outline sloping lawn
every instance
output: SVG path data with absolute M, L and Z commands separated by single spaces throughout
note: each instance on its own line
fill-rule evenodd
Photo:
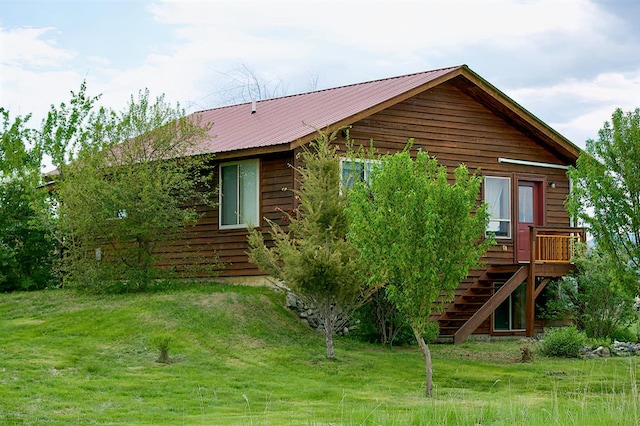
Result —
M 639 358 L 577 359 L 560 360 L 537 357 L 533 363 L 518 363 L 521 342 L 469 343 L 462 345 L 432 345 L 434 367 L 435 397 L 424 398 L 424 364 L 418 348 L 385 349 L 346 338 L 336 339 L 337 362 L 326 361 L 323 336 L 307 328 L 283 307 L 284 296 L 266 288 L 234 287 L 214 284 L 174 292 L 113 296 L 89 296 L 61 290 L 0 295 L 0 424 L 252 425 L 406 425 L 450 424 L 455 425 L 639 425 L 640 405 L 638 390 Z M 159 352 L 152 342 L 158 334 L 169 335 L 171 364 L 156 363 Z

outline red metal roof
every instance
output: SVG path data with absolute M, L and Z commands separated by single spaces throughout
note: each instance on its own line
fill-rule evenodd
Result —
M 449 73 L 461 69 L 461 66 L 446 68 L 345 86 L 313 92 L 260 101 L 256 102 L 256 112 L 252 114 L 252 103 L 247 103 L 201 111 L 193 114 L 201 116 L 203 123 L 213 123 L 210 132 L 212 138 L 200 144 L 197 148 L 197 154 L 230 152 L 244 149 L 268 147 L 293 143 L 331 125 L 341 122 L 413 90 Z

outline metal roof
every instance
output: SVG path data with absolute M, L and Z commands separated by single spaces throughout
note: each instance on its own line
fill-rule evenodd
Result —
M 346 126 L 447 81 L 458 81 L 455 86 L 536 138 L 570 162 L 575 162 L 581 149 L 550 127 L 467 67 L 461 65 L 412 74 L 256 102 L 256 111 L 252 114 L 252 103 L 247 103 L 195 112 L 192 116 L 201 118 L 202 122 L 212 124 L 209 134 L 210 138 L 197 145 L 190 154 L 218 154 L 222 156 L 253 155 L 258 152 L 289 150 L 313 139 L 319 130 L 334 130 L 341 126 Z
M 199 144 L 194 154 L 219 153 L 289 144 L 294 144 L 300 139 L 314 134 L 319 130 L 337 124 L 420 87 L 463 67 L 458 66 L 345 86 L 256 102 L 256 112 L 252 114 L 252 103 L 247 103 L 195 112 L 193 116 L 200 116 L 203 123 L 213 123 L 209 132 L 212 138 Z M 290 149 L 288 145 L 283 149 Z

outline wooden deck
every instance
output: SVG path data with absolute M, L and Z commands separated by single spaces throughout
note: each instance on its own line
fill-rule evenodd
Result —
M 585 229 L 579 228 L 531 227 L 531 262 L 511 265 L 489 265 L 483 273 L 460 295 L 453 301 L 439 318 L 441 338 L 453 338 L 453 343 L 462 343 L 486 321 L 491 318 L 494 311 L 526 280 L 526 336 L 534 336 L 535 301 L 547 284 L 552 280 L 566 275 L 574 269 L 573 260 L 585 241 Z M 504 283 L 498 290 L 494 291 L 495 282 Z

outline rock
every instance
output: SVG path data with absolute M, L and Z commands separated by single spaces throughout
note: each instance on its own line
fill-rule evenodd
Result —
M 324 330 L 323 322 L 317 313 L 317 307 L 312 303 L 306 305 L 303 299 L 288 291 L 286 295 L 285 306 L 296 314 L 297 316 L 311 327 L 320 331 Z M 332 314 L 336 317 L 337 333 L 341 335 L 345 335 L 357 328 L 357 322 L 344 314 L 343 310 L 336 306 L 332 306 Z

